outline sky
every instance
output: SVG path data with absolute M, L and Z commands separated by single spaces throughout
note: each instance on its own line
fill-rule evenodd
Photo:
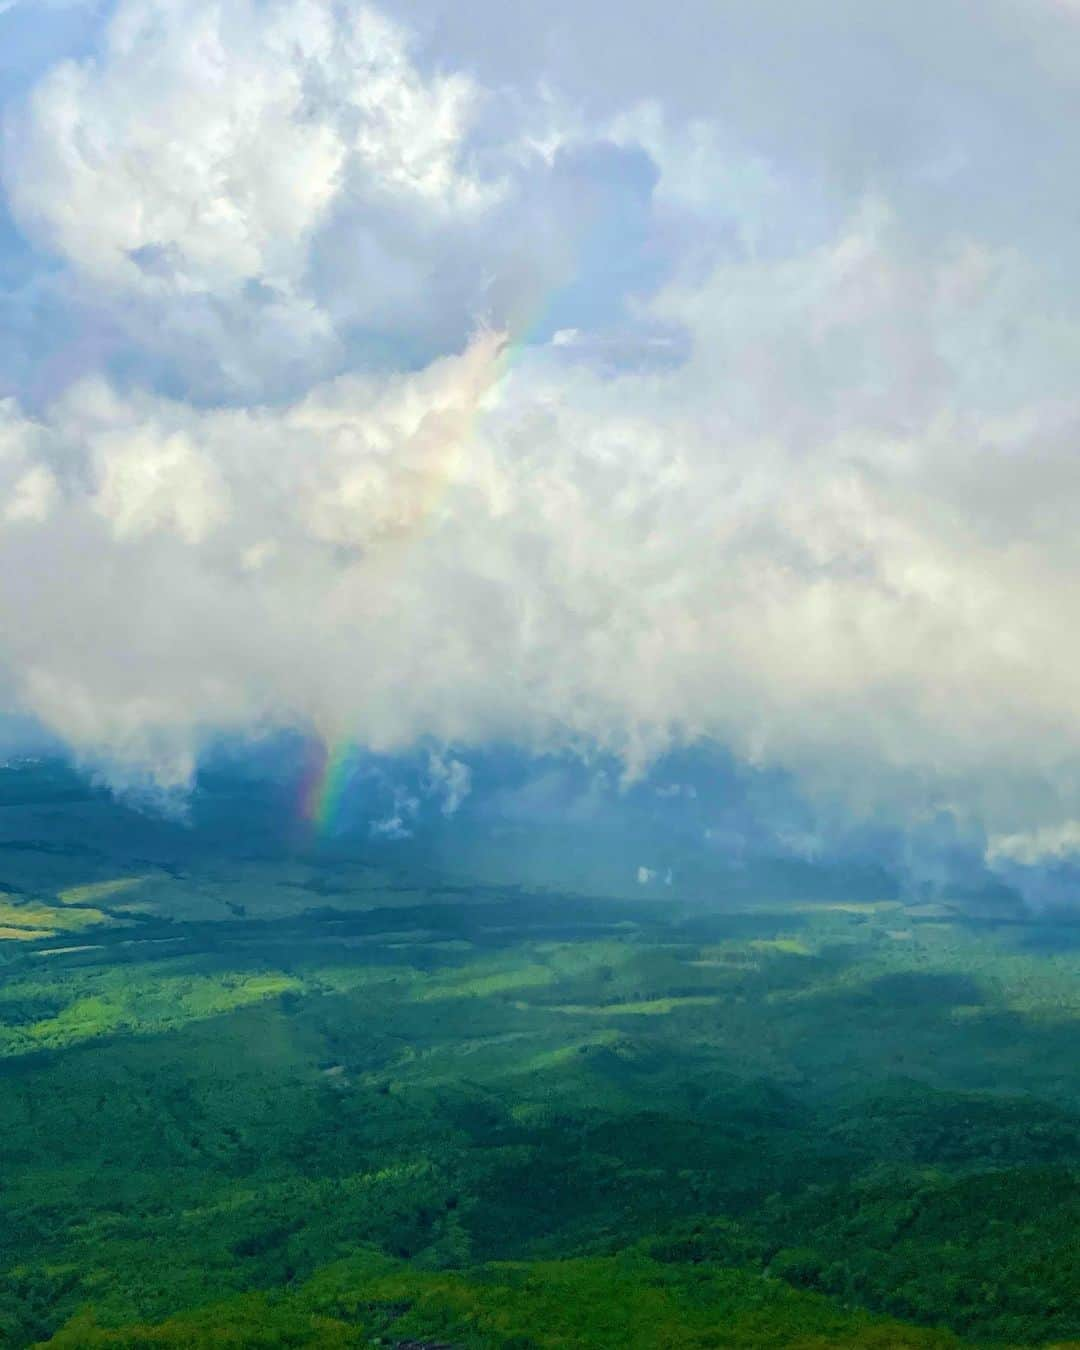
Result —
M 0 0 L 0 701 L 10 733 L 47 735 L 111 781 L 182 791 L 213 744 L 290 730 L 392 756 L 424 743 L 450 766 L 493 744 L 614 763 L 625 787 L 679 748 L 707 744 L 847 816 L 915 831 L 949 818 L 992 868 L 1061 866 L 1080 856 L 1080 393 L 1080 188 L 1074 140 L 1080 107 L 1080 6 L 1064 0 L 923 0 L 888 7 L 854 0 L 742 0 L 357 3 L 333 0 Z

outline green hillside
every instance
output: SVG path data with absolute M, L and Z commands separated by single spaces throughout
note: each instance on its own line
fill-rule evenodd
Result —
M 0 942 L 0 1136 L 3 1140 L 0 1324 L 4 1345 L 769 1346 L 1035 1346 L 1080 1342 L 1080 1081 L 1076 1060 L 1080 952 L 1073 930 L 887 900 L 698 905 L 590 899 L 479 888 L 372 885 L 320 894 L 317 868 L 295 882 L 292 903 L 258 912 L 258 864 L 250 861 L 234 901 L 215 917 L 169 917 L 173 893 L 210 885 L 203 873 L 147 883 L 146 871 L 7 890 L 14 936 Z M 42 872 L 75 871 L 79 863 L 47 856 Z

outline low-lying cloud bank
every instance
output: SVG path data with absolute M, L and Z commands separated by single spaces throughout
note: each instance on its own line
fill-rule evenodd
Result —
M 33 250 L 1 298 L 19 349 L 0 368 L 0 688 L 8 705 L 123 781 L 183 786 L 214 739 L 288 727 L 390 753 L 424 740 L 454 748 L 510 741 L 529 751 L 615 755 L 628 783 L 663 751 L 709 737 L 749 764 L 785 766 L 818 798 L 855 817 L 921 825 L 945 814 L 980 833 L 990 864 L 1020 869 L 1073 856 L 1080 838 L 1080 705 L 1077 698 L 1080 477 L 1075 355 L 1080 348 L 1077 248 L 1047 220 L 1018 221 L 1014 192 L 1049 192 L 1043 141 L 1025 158 L 1001 149 L 1013 192 L 983 191 L 977 215 L 963 208 L 963 182 L 985 160 L 988 125 L 1067 112 L 1079 99 L 1080 77 L 1054 57 L 1054 41 L 1077 21 L 1044 5 L 990 7 L 982 20 L 948 6 L 946 32 L 972 36 L 940 51 L 917 6 L 903 31 L 883 16 L 875 33 L 926 79 L 905 141 L 880 108 L 879 141 L 859 147 L 836 107 L 785 135 L 765 115 L 769 99 L 723 93 L 711 111 L 682 91 L 599 83 L 587 98 L 525 73 L 446 69 L 387 14 L 315 0 L 223 6 L 203 0 L 121 0 L 89 55 L 51 64 L 8 98 L 3 176 L 11 219 Z M 977 62 L 994 54 L 987 23 L 1022 36 L 1009 79 L 977 94 Z M 818 106 L 819 78 L 775 91 L 776 109 Z M 832 91 L 853 116 L 870 93 L 855 78 Z M 750 23 L 760 43 L 784 22 L 765 5 Z M 837 72 L 852 77 L 862 51 L 836 47 Z M 450 755 L 441 780 L 449 802 L 464 784 Z M 719 43 L 734 20 L 720 8 L 708 22 Z M 466 20 L 445 50 L 468 48 Z

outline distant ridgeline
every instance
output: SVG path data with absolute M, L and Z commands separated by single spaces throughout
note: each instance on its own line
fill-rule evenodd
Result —
M 641 778 L 625 781 L 623 766 L 609 757 L 530 756 L 509 748 L 452 753 L 432 748 L 394 757 L 371 755 L 345 743 L 328 748 L 283 735 L 256 745 L 220 746 L 206 758 L 192 791 L 178 795 L 131 787 L 116 795 L 59 759 L 17 760 L 0 767 L 0 889 L 14 884 L 4 856 L 32 844 L 56 856 L 98 857 L 104 875 L 142 856 L 172 868 L 215 854 L 321 860 L 354 858 L 418 875 L 602 896 L 713 901 L 720 895 L 756 900 L 885 899 L 961 900 L 966 910 L 1006 917 L 1026 914 L 1020 895 L 985 868 L 985 840 L 963 836 L 954 822 L 934 820 L 918 839 L 882 824 L 825 822 L 784 772 L 744 765 L 709 744 L 665 755 Z M 85 867 L 64 875 L 76 885 L 84 881 Z M 1066 907 L 1080 887 L 1063 888 Z
M 0 773 L 0 1187 L 0 1345 L 88 1346 L 638 1347 L 919 1347 L 1080 1345 L 1080 924 L 1030 914 L 1006 892 L 945 886 L 928 899 L 866 863 L 818 867 L 746 842 L 741 867 L 703 835 L 720 817 L 688 770 L 626 790 L 567 786 L 566 764 L 520 783 L 474 762 L 468 780 L 446 760 L 416 759 L 413 778 L 364 763 L 341 779 L 341 826 L 319 830 L 297 804 L 312 776 L 300 750 L 266 765 L 218 761 L 191 794 L 186 819 L 119 802 L 57 762 L 22 763 Z

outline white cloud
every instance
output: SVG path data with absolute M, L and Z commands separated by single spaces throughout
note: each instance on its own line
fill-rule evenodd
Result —
M 442 799 L 440 808 L 443 815 L 449 818 L 455 814 L 471 791 L 471 771 L 466 763 L 444 754 L 430 754 L 428 762 L 428 774 L 432 790 Z
M 48 517 L 56 495 L 56 486 L 54 477 L 44 465 L 39 464 L 29 469 L 14 482 L 4 512 L 5 519 L 10 522 L 27 521 L 39 523 Z
M 71 390 L 38 425 L 9 417 L 9 432 L 62 470 L 62 502 L 38 528 L 26 520 L 0 536 L 0 624 L 27 709 L 89 752 L 141 756 L 164 744 L 168 770 L 213 727 L 296 721 L 387 749 L 427 736 L 451 744 L 509 737 L 537 747 L 596 743 L 622 755 L 631 770 L 674 740 L 710 734 L 747 757 L 785 763 L 860 804 L 958 796 L 1007 827 L 1069 789 L 1059 765 L 1079 758 L 1070 627 L 1080 485 L 1071 469 L 1071 415 L 1055 400 L 1006 417 L 991 386 L 983 408 L 953 403 L 963 364 L 940 354 L 970 329 L 962 354 L 984 342 L 979 293 L 957 308 L 951 254 L 914 284 L 891 237 L 859 216 L 829 250 L 734 276 L 726 266 L 691 297 L 672 290 L 661 305 L 680 308 L 696 338 L 693 360 L 664 374 L 603 376 L 538 353 L 504 376 L 497 334 L 412 375 L 338 378 L 283 409 L 201 410 L 147 395 L 122 397 L 94 383 Z M 910 370 L 941 369 L 913 408 Z M 1044 788 L 1016 796 L 1024 776 Z
M 23 706 L 85 753 L 181 783 L 208 735 L 257 724 L 301 725 L 380 748 L 511 739 L 535 748 L 604 747 L 634 772 L 667 745 L 707 734 L 752 760 L 784 764 L 858 808 L 952 809 L 982 818 L 1015 852 L 1065 829 L 1080 807 L 1074 592 L 1078 573 L 1075 367 L 1080 344 L 1075 245 L 1011 215 L 1014 190 L 967 208 L 963 165 L 987 151 L 981 120 L 898 122 L 853 61 L 823 107 L 816 68 L 778 89 L 673 81 L 667 33 L 657 36 L 660 89 L 599 68 L 593 97 L 460 74 L 373 9 L 316 1 L 222 4 L 209 0 L 121 0 L 97 55 L 54 67 L 9 117 L 4 181 L 22 228 L 66 261 L 73 306 L 132 338 L 122 379 L 95 378 L 0 409 L 0 660 Z M 1002 103 L 1033 119 L 1080 102 L 1080 77 L 1055 65 L 1047 89 L 1035 79 L 1050 20 L 1040 10 L 1014 69 L 993 74 Z M 935 98 L 993 48 L 947 4 Z M 503 353 L 494 332 L 459 341 L 470 316 L 490 312 L 533 334 L 539 312 L 552 342 Z M 450 815 L 469 789 L 466 765 L 434 757 L 429 774 Z M 901 68 L 927 35 L 882 11 Z M 775 31 L 779 8 L 765 4 L 749 18 L 748 51 Z M 405 802 L 372 828 L 387 835 L 410 825 Z
M 430 241 L 462 228 L 500 199 L 500 184 L 473 176 L 461 153 L 481 94 L 465 74 L 421 74 L 411 59 L 406 31 L 369 6 L 325 0 L 121 0 L 108 22 L 99 54 L 53 65 L 5 120 L 3 178 L 12 212 L 28 237 L 66 260 L 76 279 L 68 290 L 77 304 L 105 314 L 135 359 L 208 392 L 262 396 L 342 365 L 344 330 L 357 323 L 369 326 L 401 300 L 418 311 L 405 329 L 424 328 L 422 293 L 431 286 Z M 333 255 L 336 278 L 328 278 L 318 250 Z
M 414 195 L 436 209 L 479 201 L 483 191 L 457 168 L 456 155 L 474 91 L 460 75 L 423 81 L 409 61 L 402 32 L 372 9 L 336 6 L 328 0 L 225 4 L 215 0 L 125 0 L 110 21 L 103 58 L 60 64 L 38 84 L 25 110 L 8 128 L 7 177 L 13 206 L 21 219 L 89 275 L 134 292 L 222 292 L 255 279 L 288 293 L 302 278 L 310 236 L 352 179 L 366 180 L 377 193 Z
M 992 866 L 1019 864 L 1023 866 L 1034 866 L 1045 863 L 1080 857 L 1080 821 L 1070 820 L 1062 823 L 1008 835 L 1000 834 L 990 837 L 986 851 L 987 862 Z
M 227 517 L 228 508 L 217 471 L 211 462 L 201 455 L 182 431 L 161 435 L 153 427 L 99 437 L 94 447 L 99 486 L 93 500 L 94 509 L 107 520 L 117 540 L 139 535 L 161 527 L 174 529 L 188 544 L 198 544 Z
M 42 429 L 23 419 L 14 400 L 0 400 L 0 502 L 0 518 L 9 523 L 42 524 L 49 515 L 56 498 L 56 482 L 52 471 L 40 457 L 42 452 Z
M 370 837 L 394 840 L 403 840 L 412 837 L 412 823 L 418 814 L 419 800 L 401 788 L 395 790 L 392 809 L 387 816 L 371 822 L 369 828 Z

